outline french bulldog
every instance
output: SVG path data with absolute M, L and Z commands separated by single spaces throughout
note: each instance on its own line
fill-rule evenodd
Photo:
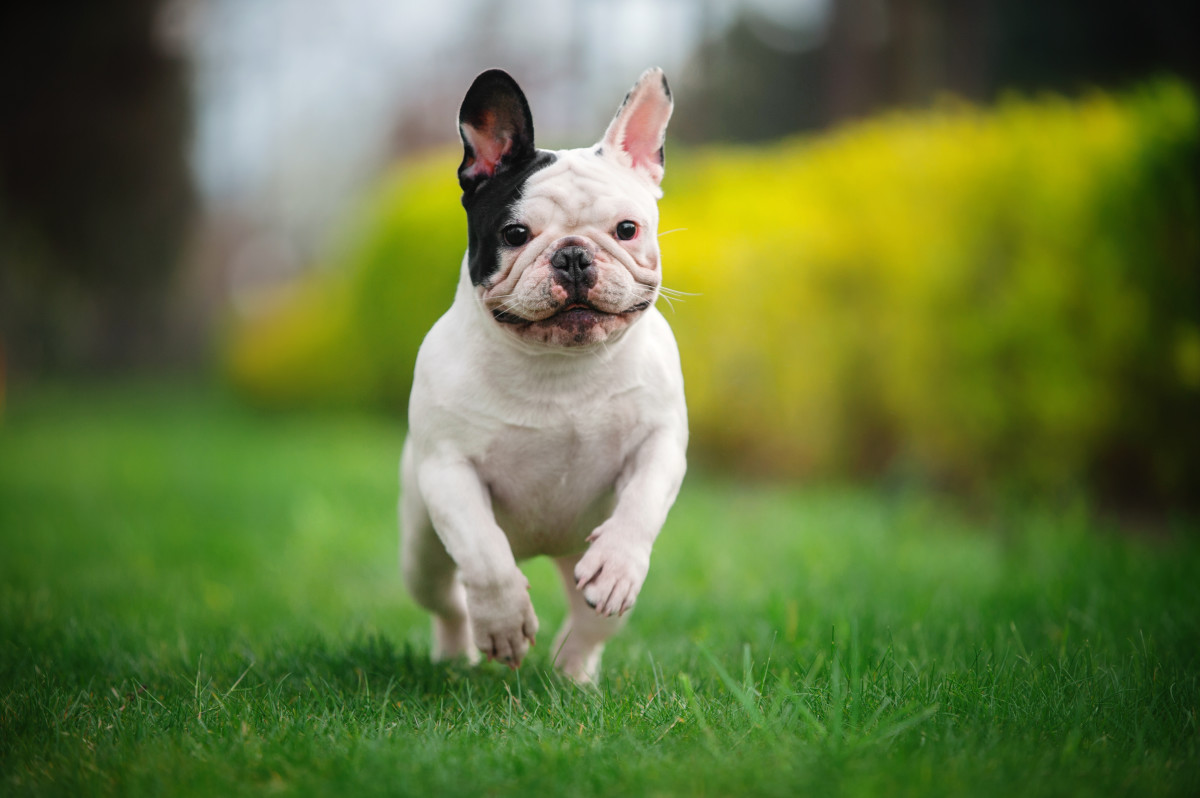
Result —
M 664 135 L 674 102 L 661 69 L 649 69 L 630 91 L 599 143 L 589 148 L 551 151 L 535 148 L 531 108 L 518 84 L 503 70 L 486 71 L 473 82 L 460 108 L 459 129 L 465 152 L 458 173 L 467 220 L 468 243 L 453 304 L 431 329 L 419 350 L 409 408 L 409 431 L 401 459 L 401 556 L 404 579 L 415 601 L 433 614 L 433 657 L 479 659 L 479 652 L 516 669 L 534 643 L 540 626 L 518 560 L 544 554 L 555 560 L 568 598 L 569 612 L 551 650 L 556 668 L 580 683 L 595 683 L 605 642 L 622 626 L 646 579 L 652 547 L 684 479 L 688 426 L 678 350 L 670 326 L 654 305 L 661 288 L 657 203 L 664 170 Z

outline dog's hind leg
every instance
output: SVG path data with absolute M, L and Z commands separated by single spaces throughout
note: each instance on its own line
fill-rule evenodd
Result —
M 464 656 L 473 663 L 479 659 L 479 652 L 472 644 L 465 589 L 458 576 L 458 570 L 435 531 L 419 492 L 406 446 L 401 465 L 402 492 L 399 504 L 401 569 L 408 590 L 418 604 L 433 614 L 432 629 L 432 659 L 438 661 Z
M 601 659 L 605 642 L 624 626 L 628 616 L 603 616 L 586 602 L 581 592 L 576 588 L 575 567 L 582 555 L 574 555 L 555 559 L 568 601 L 568 614 L 553 644 L 554 665 L 562 672 L 580 684 L 595 684 L 599 677 Z

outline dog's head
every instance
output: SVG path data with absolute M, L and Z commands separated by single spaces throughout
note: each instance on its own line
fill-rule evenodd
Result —
M 460 111 L 459 125 L 465 155 L 458 171 L 469 227 L 467 271 L 477 298 L 493 323 L 521 341 L 558 347 L 578 347 L 610 341 L 627 329 L 656 300 L 661 281 L 657 228 L 665 130 L 674 104 L 662 70 L 645 71 L 624 101 L 600 142 L 589 149 L 543 151 L 534 147 L 532 116 L 524 94 L 509 74 L 496 69 L 481 74 L 469 89 Z

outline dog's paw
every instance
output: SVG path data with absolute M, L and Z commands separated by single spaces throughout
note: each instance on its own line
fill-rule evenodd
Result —
M 528 582 L 520 571 L 516 570 L 515 574 L 498 584 L 474 588 L 467 586 L 468 609 L 475 645 L 488 659 L 503 662 L 513 668 L 518 667 L 534 643 L 538 629 L 538 621 L 528 594 Z
M 649 561 L 649 549 L 632 543 L 613 531 L 605 531 L 601 528 L 590 538 L 591 544 L 575 568 L 576 587 L 580 590 L 586 602 L 601 614 L 607 616 L 623 614 L 632 607 L 648 573 Z

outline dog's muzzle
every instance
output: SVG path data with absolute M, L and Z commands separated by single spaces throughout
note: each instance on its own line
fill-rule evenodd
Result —
M 596 281 L 596 271 L 594 267 L 594 256 L 588 248 L 574 243 L 560 248 L 550 257 L 550 263 L 553 268 L 556 281 L 568 289 L 587 289 L 593 287 Z

